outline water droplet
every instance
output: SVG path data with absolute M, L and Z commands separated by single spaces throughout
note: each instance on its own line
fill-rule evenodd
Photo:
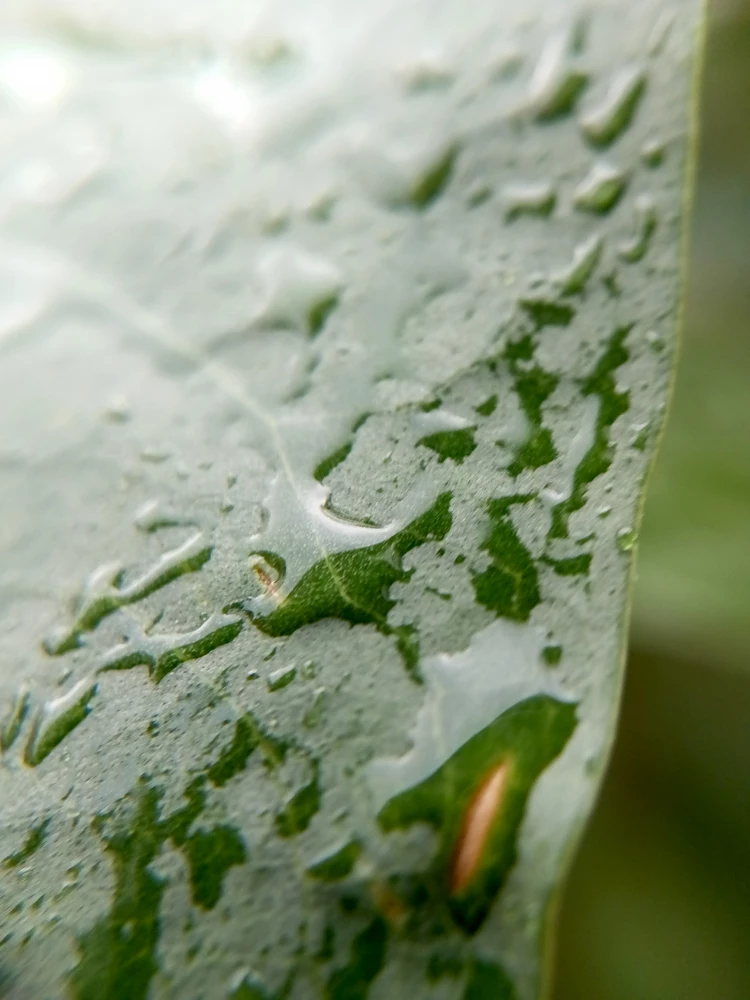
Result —
M 30 693 L 27 685 L 22 685 L 15 694 L 8 708 L 0 730 L 0 748 L 4 753 L 13 745 L 20 732 L 28 713 L 30 702 Z
M 631 529 L 622 529 L 617 532 L 616 540 L 618 549 L 622 552 L 625 553 L 632 551 L 635 545 L 637 536 L 635 532 Z
M 77 602 L 74 621 L 70 625 L 54 630 L 43 643 L 43 647 L 49 655 L 60 655 L 80 645 L 83 632 L 93 631 L 102 619 L 119 609 L 139 601 L 182 575 L 199 570 L 211 556 L 212 547 L 206 544 L 202 533 L 197 533 L 176 549 L 164 553 L 150 569 L 126 586 L 120 586 L 123 574 L 122 563 L 108 563 L 93 572 L 86 581 L 82 592 Z
M 602 506 L 597 512 L 597 516 L 601 519 L 605 519 L 611 514 L 612 510 L 612 506 Z
M 200 658 L 222 645 L 232 642 L 242 630 L 242 620 L 237 617 L 216 612 L 197 628 L 189 632 L 172 634 L 146 634 L 137 622 L 130 622 L 129 633 L 124 641 L 111 649 L 105 654 L 97 672 L 128 669 L 145 665 L 154 681 L 158 683 L 165 677 L 184 662 Z
M 656 206 L 652 198 L 648 195 L 640 195 L 635 201 L 635 211 L 636 231 L 633 237 L 619 245 L 618 250 L 619 257 L 630 263 L 638 262 L 643 259 L 648 249 L 652 237 L 657 225 L 658 217 Z
M 571 111 L 589 78 L 587 72 L 573 62 L 571 51 L 571 37 L 567 31 L 552 38 L 544 48 L 532 76 L 529 86 L 526 106 L 538 121 L 546 121 L 565 115 Z
M 272 994 L 259 977 L 248 969 L 244 967 L 233 975 L 228 987 L 226 995 L 229 1000 L 272 1000 Z
M 90 711 L 90 703 L 97 690 L 96 678 L 89 677 L 81 680 L 68 692 L 60 697 L 46 702 L 35 718 L 32 730 L 24 752 L 24 760 L 30 766 L 37 766 L 58 746 L 60 742 L 86 718 Z
M 247 671 L 246 680 L 250 682 L 257 680 L 260 676 L 259 670 L 252 668 Z
M 149 446 L 140 451 L 140 457 L 143 461 L 155 464 L 160 464 L 168 460 L 171 454 L 169 450 L 155 446 Z
M 633 65 L 624 68 L 616 73 L 605 96 L 599 104 L 581 116 L 579 122 L 584 135 L 595 146 L 606 146 L 616 140 L 630 124 L 646 87 L 646 74 L 642 66 Z
M 647 343 L 656 353 L 661 352 L 664 348 L 664 341 L 660 334 L 653 330 L 648 330 L 645 336 Z
M 445 89 L 451 85 L 455 79 L 455 70 L 437 55 L 425 55 L 418 60 L 402 67 L 396 73 L 405 90 L 415 93 Z
M 274 692 L 282 689 L 288 686 L 295 679 L 297 672 L 296 664 L 291 664 L 277 669 L 271 672 L 267 679 L 267 686 L 269 691 Z
M 325 687 L 320 687 L 315 689 L 302 718 L 303 725 L 308 728 L 315 728 L 320 724 L 323 714 L 327 697 L 327 693 Z
M 264 298 L 262 306 L 251 322 L 257 327 L 277 327 L 301 330 L 314 337 L 320 332 L 329 314 L 336 305 L 343 285 L 342 275 L 336 266 L 326 259 L 299 249 L 287 248 L 273 250 L 261 262 L 259 270 L 264 290 Z
M 542 657 L 546 665 L 550 667 L 554 667 L 558 666 L 562 658 L 563 649 L 561 645 L 549 645 L 544 647 L 542 653 Z
M 576 190 L 574 198 L 574 204 L 578 209 L 598 214 L 606 214 L 616 205 L 624 191 L 627 182 L 627 178 L 623 171 L 608 162 L 601 161 L 595 164 Z
M 658 55 L 663 49 L 675 20 L 675 15 L 674 11 L 663 9 L 659 13 L 651 31 L 647 44 L 647 48 L 649 55 Z
M 105 419 L 113 423 L 126 423 L 131 417 L 131 411 L 129 403 L 127 399 L 124 395 L 118 394 L 113 396 L 108 400 L 103 413 Z
M 582 292 L 588 280 L 594 271 L 601 257 L 603 241 L 599 235 L 595 234 L 575 248 L 572 261 L 568 268 L 555 276 L 553 280 L 559 285 L 563 295 L 570 295 Z
M 650 431 L 650 426 L 648 422 L 638 425 L 634 429 L 634 435 L 631 441 L 631 446 L 636 449 L 641 451 L 645 450 L 649 439 Z
M 134 517 L 134 524 L 136 528 L 148 534 L 161 529 L 183 525 L 190 523 L 167 510 L 157 498 L 146 502 L 139 507 Z
M 219 512 L 223 514 L 231 513 L 234 509 L 234 502 L 228 498 L 224 498 L 219 505 Z
M 665 154 L 665 146 L 663 142 L 655 138 L 651 138 L 644 143 L 641 152 L 641 157 L 645 165 L 652 168 L 660 166 L 664 160 Z
M 301 672 L 302 676 L 305 680 L 311 680 L 315 678 L 318 671 L 315 662 L 311 660 L 308 660 L 303 664 Z
M 543 181 L 534 183 L 522 183 L 510 185 L 505 188 L 503 194 L 506 218 L 510 221 L 522 215 L 527 215 L 541 217 L 548 217 L 554 209 L 556 202 L 556 195 L 555 190 L 551 183 Z

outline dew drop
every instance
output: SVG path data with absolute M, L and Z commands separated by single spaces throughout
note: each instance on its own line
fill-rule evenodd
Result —
M 580 127 L 587 139 L 595 146 L 606 146 L 616 140 L 629 126 L 634 116 L 646 86 L 646 72 L 640 65 L 632 65 L 624 68 L 616 73 L 606 94 L 599 104 L 579 118 Z
M 12 746 L 19 734 L 27 716 L 30 704 L 30 693 L 27 685 L 22 685 L 15 694 L 6 712 L 4 721 L 0 727 L 0 748 L 4 753 Z
M 90 703 L 97 690 L 96 678 L 89 677 L 81 680 L 67 693 L 56 699 L 46 702 L 34 720 L 32 731 L 24 751 L 24 760 L 30 766 L 37 766 L 86 718 L 90 711 Z
M 634 548 L 637 536 L 635 532 L 631 529 L 622 529 L 617 532 L 616 539 L 617 546 L 620 551 L 624 553 L 631 552 Z
M 264 290 L 264 299 L 262 305 L 252 321 L 253 326 L 262 327 L 298 329 L 313 337 L 321 331 L 330 313 L 338 303 L 338 298 L 343 286 L 342 276 L 338 268 L 328 260 L 319 255 L 314 255 L 300 249 L 289 247 L 272 251 L 260 262 L 259 271 Z
M 293 682 L 297 673 L 297 665 L 293 663 L 277 669 L 268 674 L 267 685 L 269 691 L 274 692 L 285 688 Z
M 127 397 L 120 394 L 110 397 L 106 404 L 103 413 L 104 418 L 112 423 L 124 423 L 131 419 L 131 409 Z
M 649 195 L 640 195 L 635 201 L 635 233 L 629 240 L 622 242 L 618 248 L 618 255 L 628 263 L 635 263 L 641 261 L 646 253 L 657 225 L 658 215 L 655 203 Z
M 588 174 L 575 190 L 574 203 L 578 209 L 596 214 L 606 214 L 616 205 L 625 190 L 627 179 L 623 171 L 608 162 L 598 162 L 592 168 Z
M 327 691 L 323 686 L 315 689 L 302 718 L 303 725 L 307 728 L 314 728 L 318 726 L 322 719 L 327 699 Z
M 664 160 L 665 154 L 665 146 L 663 142 L 655 138 L 651 138 L 644 143 L 641 152 L 641 157 L 645 165 L 651 168 L 655 168 L 661 165 Z
M 564 32 L 549 40 L 542 52 L 531 79 L 529 86 L 527 100 L 527 108 L 538 121 L 548 121 L 570 113 L 582 91 L 588 82 L 588 73 L 574 63 L 571 54 L 571 40 L 568 32 Z
M 583 291 L 587 282 L 593 273 L 601 257 L 603 241 L 599 234 L 595 234 L 575 248 L 572 261 L 568 268 L 556 275 L 553 280 L 558 284 L 563 295 L 570 295 L 577 294 Z
M 556 194 L 553 185 L 545 180 L 540 182 L 512 184 L 504 188 L 503 197 L 505 205 L 505 217 L 510 222 L 520 216 L 533 216 L 546 218 L 553 212 L 556 202 Z

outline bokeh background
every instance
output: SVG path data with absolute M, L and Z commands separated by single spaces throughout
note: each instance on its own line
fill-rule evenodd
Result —
M 650 486 L 640 538 L 631 643 L 620 729 L 606 783 L 564 893 L 553 1000 L 750 1000 L 750 0 L 714 0 L 709 6 L 709 31 L 701 103 L 701 141 L 682 352 L 670 418 Z

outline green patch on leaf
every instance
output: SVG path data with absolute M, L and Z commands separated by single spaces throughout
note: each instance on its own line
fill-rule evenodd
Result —
M 557 575 L 564 576 L 588 575 L 590 569 L 592 557 L 591 554 L 583 554 L 573 557 L 556 559 L 546 556 L 542 557 L 543 561 L 552 567 Z
M 517 1000 L 517 995 L 512 982 L 505 970 L 499 964 L 483 961 L 475 961 L 470 971 L 463 1000 Z
M 18 851 L 11 854 L 4 858 L 2 863 L 5 868 L 15 868 L 28 861 L 44 842 L 51 820 L 48 816 L 39 824 L 31 828 Z
M 397 630 L 388 625 L 387 616 L 396 602 L 388 595 L 393 583 L 409 580 L 409 573 L 402 568 L 402 559 L 411 550 L 429 541 L 443 540 L 451 528 L 450 493 L 443 493 L 427 511 L 387 541 L 353 551 L 335 554 L 318 562 L 306 573 L 280 606 L 268 614 L 253 616 L 253 623 L 264 633 L 274 637 L 292 634 L 304 625 L 328 618 L 338 618 L 354 624 L 372 623 L 385 635 L 396 634 L 400 651 L 408 668 L 414 669 L 414 637 L 411 631 Z
M 516 858 L 516 837 L 531 787 L 538 776 L 562 751 L 576 726 L 575 705 L 541 695 L 525 700 L 506 711 L 462 746 L 433 774 L 418 785 L 394 797 L 379 811 L 378 820 L 384 832 L 407 828 L 416 823 L 427 823 L 439 833 L 439 846 L 433 866 L 455 922 L 468 933 L 474 933 L 484 921 Z M 477 854 L 472 858 L 468 877 L 457 883 L 455 865 L 462 841 L 466 841 L 466 825 L 472 805 L 490 777 L 502 767 L 506 769 L 494 809 L 495 814 Z
M 472 582 L 477 600 L 498 615 L 522 621 L 527 620 L 532 610 L 540 602 L 540 595 L 537 570 L 530 553 L 518 536 L 510 515 L 510 507 L 533 499 L 531 495 L 516 495 L 511 497 L 490 500 L 487 507 L 492 527 L 480 546 L 491 558 L 491 564 L 486 570 L 472 573 Z
M 361 844 L 356 840 L 350 840 L 335 850 L 316 861 L 306 869 L 308 875 L 319 881 L 332 882 L 343 879 L 350 874 L 361 852 Z
M 542 405 L 555 389 L 559 381 L 557 376 L 547 372 L 538 366 L 528 367 L 524 364 L 533 354 L 533 340 L 528 336 L 519 341 L 510 344 L 504 353 L 514 381 L 514 385 L 522 408 L 530 426 L 530 433 L 527 440 L 517 452 L 514 460 L 508 468 L 508 472 L 515 477 L 526 468 L 537 468 L 554 460 L 557 455 L 550 430 L 542 425 Z
M 349 959 L 346 965 L 334 971 L 326 984 L 325 993 L 326 1000 L 365 1000 L 371 985 L 383 967 L 386 953 L 388 929 L 384 919 L 377 917 L 353 939 Z
M 185 850 L 190 870 L 190 877 L 193 902 L 202 909 L 209 910 L 213 909 L 221 897 L 224 876 L 230 867 L 242 864 L 246 859 L 245 841 L 233 827 L 220 825 L 208 830 L 199 830 L 189 836 L 185 843 Z
M 437 432 L 422 438 L 417 443 L 435 452 L 439 457 L 439 463 L 449 459 L 461 465 L 466 457 L 472 454 L 476 448 L 476 442 L 474 436 L 476 428 L 472 427 L 455 430 Z
M 628 411 L 630 403 L 629 391 L 618 391 L 614 372 L 628 360 L 629 354 L 625 344 L 631 326 L 622 326 L 615 330 L 610 338 L 607 346 L 591 374 L 579 383 L 583 396 L 597 396 L 599 400 L 599 409 L 596 422 L 594 442 L 575 470 L 571 496 L 554 507 L 550 532 L 550 538 L 563 538 L 568 536 L 568 521 L 571 514 L 584 506 L 588 484 L 608 470 L 612 462 L 614 452 L 609 440 L 609 430 L 617 419 Z

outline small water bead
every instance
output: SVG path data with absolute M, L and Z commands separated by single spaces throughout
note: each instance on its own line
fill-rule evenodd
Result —
M 161 501 L 157 499 L 148 500 L 138 508 L 135 514 L 133 524 L 139 530 L 148 534 L 153 533 L 160 529 L 178 526 L 190 523 L 166 509 Z
M 634 548 L 637 538 L 636 532 L 631 529 L 626 528 L 618 530 L 616 537 L 616 543 L 619 550 L 624 553 L 630 553 Z
M 647 48 L 648 54 L 652 56 L 657 55 L 663 50 L 675 20 L 675 15 L 674 11 L 667 9 L 662 9 L 658 15 L 650 33 L 647 44 Z
M 505 206 L 505 216 L 508 221 L 512 221 L 520 216 L 533 216 L 545 218 L 549 216 L 555 208 L 556 200 L 556 193 L 552 184 L 546 180 L 538 182 L 520 183 L 508 185 L 503 192 L 503 199 Z
M 274 692 L 283 689 L 292 683 L 297 675 L 297 668 L 296 664 L 289 664 L 289 665 L 279 668 L 271 672 L 267 679 L 267 686 L 269 691 Z
M 580 210 L 598 214 L 607 214 L 619 201 L 625 189 L 627 182 L 627 177 L 624 172 L 609 162 L 601 161 L 596 163 L 576 189 L 574 197 L 574 205 Z
M 603 246 L 603 240 L 598 234 L 594 234 L 575 248 L 572 261 L 568 268 L 558 273 L 553 280 L 559 285 L 563 295 L 570 295 L 577 294 L 583 291 L 587 282 L 593 273 L 601 257 Z
M 648 195 L 639 195 L 635 203 L 635 214 L 636 232 L 632 238 L 620 244 L 618 251 L 619 256 L 628 263 L 635 263 L 641 261 L 646 254 L 657 225 L 658 217 L 656 205 L 652 197 Z
M 631 65 L 620 70 L 616 73 L 605 96 L 599 104 L 580 117 L 579 122 L 581 129 L 586 137 L 594 146 L 605 146 L 611 144 L 626 130 L 632 120 L 645 89 L 647 77 L 644 68 L 639 65 Z
M 97 682 L 93 676 L 81 680 L 68 692 L 58 698 L 46 702 L 35 718 L 32 730 L 24 751 L 24 760 L 30 766 L 37 766 L 86 718 L 90 711 L 90 703 L 97 691 Z
M 106 404 L 103 413 L 104 418 L 112 423 L 121 424 L 130 420 L 132 415 L 131 408 L 127 397 L 121 394 L 117 394 L 109 398 Z
M 542 52 L 534 71 L 528 89 L 526 107 L 538 121 L 548 121 L 571 112 L 580 94 L 588 82 L 589 76 L 588 72 L 574 62 L 571 51 L 571 37 L 569 32 L 563 32 L 549 40 Z
M 262 260 L 258 268 L 264 290 L 263 304 L 252 320 L 254 326 L 280 327 L 302 330 L 312 337 L 319 333 L 329 313 L 336 305 L 343 286 L 343 275 L 333 263 L 320 255 L 314 255 L 298 248 L 286 247 L 272 250 Z
M 303 725 L 307 728 L 314 728 L 320 725 L 327 700 L 327 692 L 325 687 L 318 687 L 314 691 L 302 718 Z
M 28 686 L 24 684 L 15 693 L 6 713 L 0 729 L 0 750 L 5 752 L 12 746 L 19 734 L 27 716 L 30 705 L 30 694 Z
M 645 165 L 651 168 L 655 168 L 659 166 L 663 163 L 665 155 L 665 146 L 663 142 L 655 138 L 651 138 L 644 143 L 641 152 L 641 158 Z

